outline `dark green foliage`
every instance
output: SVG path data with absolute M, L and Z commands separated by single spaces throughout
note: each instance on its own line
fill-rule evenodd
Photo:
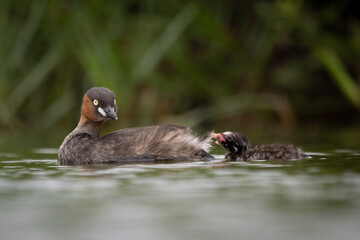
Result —
M 162 1 L 106 1 L 100 0 L 78 1 L 63 1 L 47 0 L 21 1 L 3 0 L 0 5 L 0 129 L 30 129 L 40 131 L 61 127 L 71 128 L 77 123 L 82 96 L 90 86 L 106 86 L 116 93 L 119 106 L 119 127 L 171 122 L 206 128 L 219 126 L 239 129 L 279 121 L 282 129 L 292 129 L 298 121 L 310 122 L 314 119 L 328 122 L 349 123 L 337 115 L 345 114 L 348 119 L 356 119 L 360 105 L 359 84 L 354 81 L 360 77 L 360 23 L 355 1 L 292 1 L 288 0 L 270 1 Z

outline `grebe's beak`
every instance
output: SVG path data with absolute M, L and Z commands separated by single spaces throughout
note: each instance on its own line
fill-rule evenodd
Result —
M 116 113 L 113 107 L 109 106 L 106 107 L 102 109 L 105 113 L 106 117 L 117 120 L 118 118 Z
M 221 144 L 219 143 L 225 141 L 225 140 L 222 133 L 212 133 L 212 137 L 218 141 L 214 142 L 219 145 Z

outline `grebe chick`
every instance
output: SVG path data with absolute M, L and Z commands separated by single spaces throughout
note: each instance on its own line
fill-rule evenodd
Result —
M 235 133 L 227 131 L 223 133 L 213 133 L 212 136 L 217 140 L 216 143 L 224 148 L 228 152 L 225 156 L 226 160 L 231 160 L 246 161 L 257 160 L 280 159 L 300 159 L 308 157 L 300 148 L 292 144 L 272 143 L 274 144 L 264 144 L 256 145 L 252 147 L 248 138 L 244 134 L 240 133 Z

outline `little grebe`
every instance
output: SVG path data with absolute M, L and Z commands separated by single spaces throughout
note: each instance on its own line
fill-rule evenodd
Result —
M 213 158 L 207 151 L 209 150 L 212 133 L 207 133 L 200 138 L 193 135 L 189 128 L 176 125 L 166 124 L 162 125 L 124 129 L 112 132 L 100 138 L 99 135 L 102 125 L 109 119 L 117 119 L 117 106 L 114 93 L 110 89 L 99 87 L 95 87 L 87 91 L 83 98 L 83 102 L 81 108 L 81 117 L 77 126 L 64 140 L 59 149 L 58 156 L 58 162 L 62 165 L 71 165 L 105 163 L 145 162 L 161 160 L 176 160 L 174 161 L 199 159 L 202 160 L 212 160 Z
M 274 144 L 262 144 L 251 147 L 249 139 L 245 135 L 241 133 L 223 132 L 225 133 L 213 133 L 212 135 L 217 141 L 215 142 L 229 152 L 224 156 L 228 160 L 240 160 L 247 161 L 256 160 L 279 159 L 297 159 L 306 158 L 307 156 L 300 148 L 294 145 L 290 144 L 272 143 Z

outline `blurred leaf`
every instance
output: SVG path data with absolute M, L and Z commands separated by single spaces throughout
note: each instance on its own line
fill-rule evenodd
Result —
M 73 91 L 67 91 L 51 105 L 48 108 L 44 113 L 44 115 L 42 119 L 45 121 L 43 126 L 43 130 L 49 129 L 49 128 L 53 126 L 53 124 L 68 113 L 74 106 L 74 100 L 75 100 L 73 96 L 74 95 Z
M 1 119 L 3 123 L 8 123 L 21 105 L 27 98 L 42 82 L 46 80 L 47 75 L 54 67 L 58 62 L 62 55 L 64 50 L 64 41 L 60 41 L 52 47 L 32 69 L 16 87 L 12 92 L 6 101 L 5 105 L 7 109 L 6 111 L 7 115 L 2 115 Z
M 332 77 L 332 78 L 342 92 L 356 108 L 360 109 L 360 92 L 359 88 L 351 77 L 345 69 L 345 68 L 337 54 L 329 49 L 323 47 L 319 47 L 315 49 L 315 54 L 320 61 L 321 61 L 325 68 Z
M 290 103 L 289 103 L 288 99 L 278 95 L 272 94 L 265 93 L 261 94 L 245 94 L 229 96 L 221 99 L 208 106 L 200 106 L 185 113 L 178 116 L 174 117 L 173 121 L 192 127 L 196 126 L 205 121 L 214 121 L 226 118 L 232 116 L 238 115 L 248 110 L 269 110 L 276 113 L 282 121 L 286 128 L 292 128 L 296 121 L 295 114 Z
M 46 4 L 46 0 L 42 1 L 34 1 L 32 4 L 28 19 L 25 25 L 19 34 L 19 35 L 16 40 L 15 45 L 10 57 L 10 61 L 12 65 L 13 68 L 19 65 L 22 61 L 25 53 L 30 44 L 30 43 L 34 36 L 36 31 L 39 27 L 40 21 L 44 13 L 45 8 Z
M 138 80 L 142 80 L 150 74 L 168 50 L 174 43 L 178 39 L 181 34 L 192 21 L 195 17 L 198 12 L 198 9 L 196 5 L 192 3 L 188 3 L 181 11 L 168 25 L 160 36 L 155 41 L 152 45 L 144 54 L 141 58 L 139 62 L 135 66 L 132 75 L 134 79 Z

